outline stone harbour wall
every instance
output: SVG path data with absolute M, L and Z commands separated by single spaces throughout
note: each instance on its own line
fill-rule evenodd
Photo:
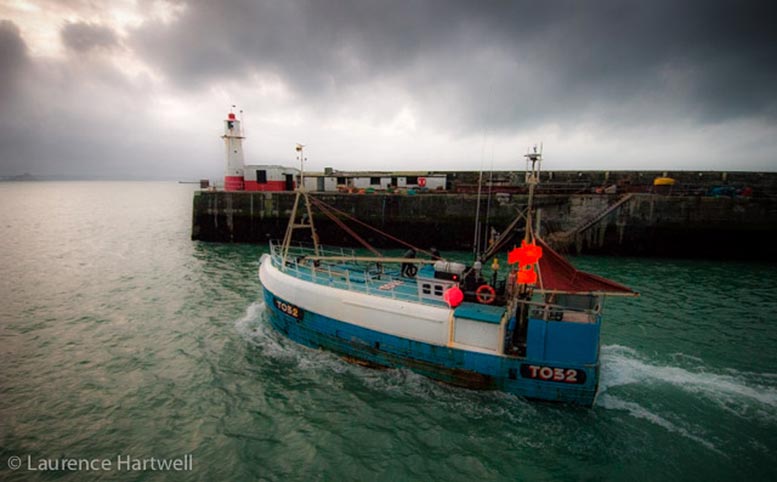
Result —
M 585 194 L 543 194 L 536 197 L 542 236 L 550 240 L 564 239 L 556 246 L 568 252 L 646 256 L 703 257 L 722 259 L 777 259 L 777 199 L 770 197 L 735 197 L 685 196 L 643 193 L 605 195 Z M 468 250 L 472 248 L 478 196 L 469 194 L 425 194 L 415 195 L 314 193 L 315 197 L 383 231 L 422 248 L 434 247 L 451 250 Z M 291 192 L 237 192 L 197 191 L 193 202 L 192 239 L 204 241 L 264 243 L 271 239 L 282 239 L 296 195 Z M 481 198 L 480 220 L 484 233 L 486 221 L 497 230 L 503 230 L 526 204 L 526 194 L 500 194 Z M 316 228 L 322 243 L 339 246 L 356 246 L 356 242 L 333 222 L 314 210 Z M 346 223 L 375 247 L 401 249 L 401 245 L 351 222 Z M 600 216 L 620 200 L 620 206 Z M 305 236 L 299 231 L 300 241 Z

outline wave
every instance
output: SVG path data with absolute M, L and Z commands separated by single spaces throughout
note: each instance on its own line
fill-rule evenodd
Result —
M 777 389 L 773 373 L 759 374 L 726 369 L 719 373 L 709 371 L 697 357 L 674 353 L 671 358 L 686 367 L 657 364 L 647 359 L 633 348 L 619 345 L 602 346 L 602 369 L 597 406 L 607 409 L 624 410 L 632 416 L 645 420 L 699 442 L 708 448 L 715 450 L 714 445 L 689 429 L 675 423 L 672 414 L 659 415 L 637 402 L 629 400 L 616 388 L 630 386 L 648 389 L 665 386 L 701 397 L 742 418 L 777 421 Z M 430 401 L 460 410 L 468 411 L 474 417 L 482 416 L 494 409 L 509 415 L 521 414 L 530 416 L 534 407 L 520 398 L 508 394 L 471 392 L 436 382 L 406 369 L 370 369 L 347 362 L 335 354 L 327 351 L 310 349 L 289 340 L 272 328 L 265 318 L 265 303 L 255 302 L 248 306 L 244 315 L 235 322 L 236 332 L 271 361 L 294 366 L 302 372 L 337 385 L 344 383 L 343 375 L 357 381 L 365 389 L 378 391 L 393 397 L 409 397 L 413 399 Z
M 366 373 L 366 378 L 371 378 L 373 373 L 380 373 L 380 370 L 368 370 L 361 366 L 347 362 L 336 354 L 329 351 L 312 349 L 292 341 L 274 329 L 266 318 L 265 302 L 254 302 L 246 308 L 245 314 L 239 319 L 235 321 L 235 329 L 241 337 L 260 351 L 266 359 L 296 366 L 301 372 L 316 371 L 325 371 L 330 375 L 334 373 L 342 374 L 347 372 Z M 410 371 L 401 378 L 410 376 Z M 391 379 L 396 379 L 398 375 L 393 375 Z M 396 382 L 386 381 L 390 385 Z M 404 372 L 404 370 L 394 370 L 398 372 Z M 321 379 L 327 379 L 332 377 L 325 377 Z
M 235 327 L 240 335 L 247 340 L 251 341 L 262 334 L 261 326 L 261 319 L 265 306 L 265 302 L 254 302 L 247 307 L 245 313 L 242 317 L 235 321 Z
M 439 382 L 404 368 L 371 368 L 350 362 L 330 351 L 311 349 L 290 340 L 272 328 L 266 317 L 265 302 L 254 302 L 246 308 L 244 315 L 233 323 L 239 336 L 252 345 L 269 361 L 292 367 L 321 383 L 342 386 L 348 378 L 367 390 L 380 392 L 386 396 L 403 399 L 410 403 L 419 401 L 430 402 L 435 406 L 466 413 L 475 418 L 499 414 L 514 422 L 534 413 L 533 405 L 523 399 L 514 395 L 500 392 L 484 392 L 463 389 Z
M 775 378 L 775 374 L 767 373 L 750 373 L 727 369 L 727 374 L 713 373 L 705 370 L 703 365 L 692 370 L 675 366 L 657 365 L 644 360 L 635 349 L 618 345 L 602 346 L 602 375 L 600 387 L 602 391 L 618 386 L 633 384 L 668 383 L 690 392 L 717 396 L 722 395 L 751 400 L 773 408 L 777 408 L 777 387 L 764 385 Z M 687 357 L 700 363 L 703 361 L 695 357 Z
M 657 364 L 647 360 L 634 349 L 618 345 L 602 346 L 602 368 L 600 384 L 600 400 L 610 400 L 608 409 L 612 407 L 612 399 L 604 396 L 614 388 L 631 385 L 649 389 L 666 386 L 707 400 L 739 418 L 772 422 L 777 421 L 777 388 L 775 384 L 775 373 L 765 373 L 744 372 L 733 369 L 722 369 L 710 370 L 700 358 L 674 353 L 673 359 L 687 367 Z
M 603 394 L 598 398 L 597 405 L 607 409 L 627 411 L 633 417 L 646 420 L 669 431 L 680 435 L 694 441 L 719 454 L 726 456 L 715 445 L 703 438 L 690 432 L 690 431 L 671 422 L 665 418 L 634 402 L 629 402 L 608 394 Z
M 296 346 L 290 344 L 269 325 L 264 318 L 265 314 L 265 303 L 260 301 L 250 304 L 246 309 L 245 314 L 234 323 L 235 328 L 239 335 L 246 341 L 261 351 L 263 355 L 267 356 L 272 359 L 282 361 L 287 361 L 297 360 L 299 356 L 299 351 L 295 350 Z

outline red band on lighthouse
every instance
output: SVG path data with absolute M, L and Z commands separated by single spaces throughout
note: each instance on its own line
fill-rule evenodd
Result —
M 225 176 L 224 181 L 225 191 L 240 191 L 244 190 L 244 176 Z

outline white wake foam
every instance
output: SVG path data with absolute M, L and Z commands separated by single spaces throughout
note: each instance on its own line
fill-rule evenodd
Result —
M 381 392 L 393 397 L 408 396 L 415 400 L 426 400 L 438 406 L 445 405 L 449 410 L 464 411 L 475 418 L 498 412 L 514 422 L 535 412 L 532 405 L 517 397 L 506 393 L 470 391 L 438 382 L 407 369 L 374 369 L 351 363 L 331 351 L 311 349 L 290 340 L 273 329 L 266 318 L 265 302 L 255 302 L 248 306 L 243 316 L 234 322 L 235 329 L 241 337 L 261 352 L 262 356 L 288 366 L 293 366 L 302 373 L 324 375 L 317 378 L 323 383 L 342 384 L 344 375 L 357 380 L 367 389 Z
M 603 394 L 598 399 L 597 404 L 603 408 L 615 410 L 622 410 L 627 412 L 633 417 L 646 420 L 665 429 L 670 432 L 675 433 L 694 441 L 715 452 L 724 455 L 721 451 L 716 448 L 712 443 L 698 435 L 693 434 L 688 430 L 673 423 L 661 416 L 636 403 L 623 400 L 608 394 Z
M 275 359 L 288 361 L 297 357 L 298 353 L 293 345 L 289 343 L 285 343 L 286 340 L 271 327 L 265 320 L 265 308 L 266 306 L 264 302 L 254 302 L 247 307 L 245 314 L 234 323 L 235 328 L 239 335 L 245 340 L 261 350 L 263 354 Z
M 246 339 L 251 340 L 263 335 L 261 319 L 265 306 L 265 302 L 254 302 L 247 307 L 245 313 L 242 317 L 235 321 L 235 327 L 239 334 Z
M 649 385 L 656 384 L 669 384 L 684 391 L 703 396 L 715 402 L 724 404 L 728 408 L 740 403 L 756 403 L 767 409 L 777 409 L 777 388 L 768 382 L 774 379 L 772 374 L 743 373 L 732 369 L 725 370 L 725 374 L 706 371 L 700 359 L 693 357 L 701 365 L 693 369 L 654 364 L 644 359 L 633 349 L 618 345 L 602 346 L 602 370 L 600 384 L 600 389 L 602 393 L 614 387 L 633 384 Z
M 255 302 L 248 306 L 244 315 L 234 323 L 236 330 L 241 337 L 260 351 L 263 356 L 275 361 L 296 366 L 302 372 L 313 370 L 324 371 L 331 375 L 333 373 L 345 373 L 350 371 L 370 373 L 372 371 L 345 361 L 337 355 L 329 351 L 312 349 L 291 340 L 274 329 L 266 318 L 266 304 L 262 302 Z

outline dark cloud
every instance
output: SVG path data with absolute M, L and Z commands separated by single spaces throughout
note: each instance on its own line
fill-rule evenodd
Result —
M 771 1 L 728 1 L 644 2 L 613 0 L 594 2 L 481 2 L 461 1 L 387 2 L 375 0 L 282 2 L 245 0 L 225 4 L 192 0 L 180 19 L 166 28 L 151 24 L 139 31 L 135 42 L 144 55 L 179 84 L 195 88 L 230 77 L 269 71 L 277 74 L 304 99 L 329 101 L 351 87 L 387 80 L 412 95 L 420 110 L 429 113 L 430 120 L 442 116 L 466 130 L 478 125 L 509 129 L 539 120 L 537 116 L 569 122 L 595 120 L 620 122 L 647 117 L 654 121 L 664 116 L 687 116 L 711 123 L 748 114 L 776 119 L 777 62 L 770 61 L 777 55 L 777 9 Z M 451 120 L 450 110 L 458 111 Z
M 157 125 L 152 114 L 153 103 L 148 102 L 149 82 L 142 75 L 131 79 L 115 68 L 107 57 L 77 59 L 32 58 L 16 24 L 9 21 L 0 21 L 0 150 L 0 175 L 25 173 L 68 175 L 86 177 L 102 177 L 185 178 L 187 170 L 198 170 L 197 149 L 207 153 L 207 145 L 203 148 L 201 138 L 183 142 L 172 134 L 170 127 Z M 179 156 L 193 158 L 188 168 L 169 161 Z M 104 45 L 103 41 L 87 36 L 92 44 Z
M 6 103 L 10 102 L 10 96 L 16 86 L 17 78 L 16 73 L 22 69 L 27 61 L 27 50 L 26 45 L 21 37 L 19 29 L 16 24 L 8 20 L 0 20 L 0 103 Z
M 110 28 L 94 24 L 82 22 L 74 22 L 65 24 L 61 31 L 62 42 L 68 48 L 78 52 L 86 52 L 96 48 L 109 49 L 118 46 L 119 42 L 118 35 Z
M 18 159 L 23 155 L 24 145 L 18 142 L 21 139 L 26 139 L 23 126 L 25 111 L 23 107 L 23 80 L 26 73 L 30 68 L 27 47 L 21 36 L 18 26 L 9 20 L 0 20 L 0 105 L 3 105 L 0 109 L 0 167 L 4 167 L 13 159 Z
M 19 28 L 15 23 L 9 20 L 0 20 L 0 63 L 1 71 L 6 72 L 12 69 L 17 68 L 26 55 L 26 45 L 21 37 Z
M 292 144 L 304 140 L 323 164 L 343 168 L 475 168 L 489 142 L 514 152 L 526 148 L 525 139 L 546 140 L 546 149 L 559 151 L 555 168 L 601 167 L 606 157 L 609 167 L 774 169 L 777 142 L 777 28 L 777 5 L 767 1 L 689 0 L 683 2 L 615 0 L 580 1 L 529 1 L 235 0 L 227 3 L 202 0 L 180 1 L 173 15 L 146 18 L 139 27 L 111 27 L 112 13 L 90 0 L 66 2 L 39 0 L 41 8 L 63 7 L 63 18 L 83 19 L 56 26 L 67 55 L 46 57 L 27 49 L 24 24 L 0 20 L 0 175 L 24 172 L 183 177 L 217 174 L 222 166 L 218 133 L 221 109 L 237 102 L 248 114 L 248 162 L 293 163 Z M 140 12 L 153 11 L 157 3 L 140 0 Z M 735 155 L 743 159 L 735 166 L 728 160 Z M 582 158 L 581 150 L 595 151 Z
M 635 97 L 649 98 L 665 111 L 676 114 L 670 107 L 679 104 L 690 116 L 714 122 L 744 115 L 775 115 L 774 109 L 777 93 L 771 86 L 777 82 L 777 63 L 763 61 L 777 54 L 777 31 L 772 27 L 777 19 L 777 9 L 772 2 L 700 1 L 680 2 L 617 2 L 604 9 L 580 9 L 544 38 L 540 54 L 552 60 L 548 63 L 552 72 L 569 81 L 570 97 L 583 98 L 588 93 L 596 100 L 611 98 L 620 103 Z

